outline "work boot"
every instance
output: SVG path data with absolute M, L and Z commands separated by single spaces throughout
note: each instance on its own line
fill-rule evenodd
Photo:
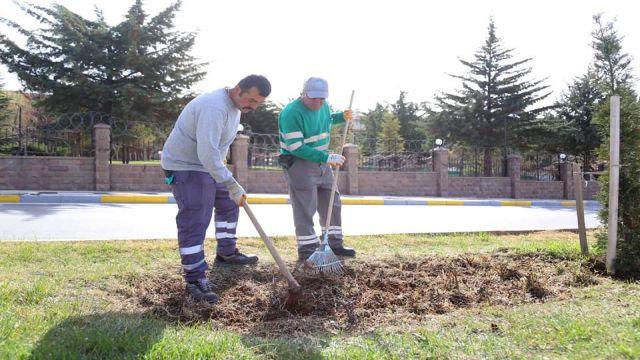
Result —
M 331 247 L 331 248 L 335 255 L 339 256 L 350 257 L 355 257 L 356 253 L 355 249 L 346 247 L 342 246 L 336 247 Z
M 299 272 L 305 272 L 314 269 L 314 265 L 305 261 L 316 251 L 314 250 L 312 251 L 298 252 L 298 258 L 295 265 L 294 270 L 294 271 Z
M 317 249 L 315 249 L 311 251 L 302 251 L 304 252 L 298 251 L 298 262 L 301 263 L 308 259 Z
M 221 266 L 244 265 L 251 265 L 257 263 L 258 259 L 257 255 L 251 254 L 241 254 L 237 248 L 232 255 L 226 256 L 221 255 L 217 254 L 214 263 L 215 266 Z
M 186 288 L 189 292 L 192 298 L 198 301 L 203 300 L 210 304 L 214 304 L 218 301 L 218 297 L 211 289 L 208 279 L 202 278 L 191 282 L 187 282 Z

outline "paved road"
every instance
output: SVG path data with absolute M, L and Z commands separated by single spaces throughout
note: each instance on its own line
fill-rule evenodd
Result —
M 95 240 L 128 239 L 155 239 L 176 238 L 175 222 L 176 204 L 54 204 L 0 203 L 0 240 Z M 577 229 L 576 209 L 571 207 L 482 206 L 394 205 L 343 205 L 343 228 L 345 235 L 404 233 L 436 233 L 482 231 L 508 231 Z M 271 236 L 293 234 L 292 212 L 290 205 L 256 204 L 252 208 L 264 229 Z M 237 235 L 255 237 L 259 236 L 247 216 L 242 211 Z M 599 227 L 596 207 L 589 207 L 584 211 L 587 228 Z M 212 238 L 214 234 L 211 228 L 207 235 Z

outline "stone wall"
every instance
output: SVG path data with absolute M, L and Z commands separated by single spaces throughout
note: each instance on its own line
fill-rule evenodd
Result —
M 437 196 L 437 174 L 432 172 L 406 172 L 376 171 L 360 171 L 357 176 L 358 184 L 358 193 L 353 195 L 371 195 L 416 196 Z
M 507 177 L 449 177 L 448 197 L 466 197 L 489 198 L 511 198 L 511 180 Z
M 84 190 L 95 189 L 95 166 L 93 158 L 52 157 L 31 156 L 13 156 L 9 157 L 0 157 L 0 190 Z
M 534 198 L 557 199 L 563 199 L 563 181 L 519 181 L 519 193 L 521 198 Z
M 340 172 L 338 187 L 342 194 L 355 195 L 412 196 L 487 198 L 574 199 L 573 170 L 569 163 L 562 163 L 560 170 L 561 181 L 520 181 L 520 156 L 510 156 L 507 160 L 508 177 L 448 177 L 448 150 L 441 148 L 433 150 L 433 172 L 361 171 L 358 167 L 358 148 L 354 145 L 347 145 L 344 150 L 346 161 Z M 109 164 L 109 126 L 100 124 L 95 127 L 96 158 L 45 157 L 27 156 L 0 156 L 0 190 L 142 191 L 151 192 L 163 192 L 171 190 L 164 183 L 164 175 L 159 165 Z M 240 183 L 251 193 L 288 193 L 285 177 L 281 170 L 251 170 L 247 161 L 249 138 L 239 134 L 231 150 L 233 162 L 229 168 Z M 600 187 L 596 181 L 589 181 L 583 191 L 585 199 L 594 199 Z
M 263 171 L 265 170 L 256 171 L 250 170 L 248 173 L 248 182 L 246 190 L 252 193 L 268 193 L 283 194 L 288 192 L 287 186 L 283 172 L 279 170 L 275 171 Z
M 109 165 L 110 175 L 110 190 L 115 191 L 138 191 L 159 192 L 170 191 L 170 187 L 164 183 L 164 173 L 159 165 L 116 164 Z

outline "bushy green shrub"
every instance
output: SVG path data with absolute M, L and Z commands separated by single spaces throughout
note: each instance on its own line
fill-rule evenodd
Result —
M 618 224 L 616 261 L 614 265 L 617 275 L 640 277 L 640 100 L 635 92 L 628 88 L 621 88 L 618 92 L 620 96 L 620 164 L 619 191 Z M 596 118 L 600 128 L 603 141 L 599 151 L 599 159 L 609 159 L 610 135 L 610 100 L 602 104 Z M 599 178 L 602 190 L 599 196 L 603 206 L 600 215 L 601 220 L 605 226 L 608 222 L 609 188 L 609 166 L 607 166 L 606 175 Z M 607 233 L 602 233 L 599 237 L 599 246 L 606 247 L 607 239 Z

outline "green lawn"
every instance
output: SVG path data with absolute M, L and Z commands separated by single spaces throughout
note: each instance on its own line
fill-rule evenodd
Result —
M 207 321 L 184 323 L 172 321 L 132 304 L 123 290 L 136 285 L 134 281 L 179 266 L 176 240 L 143 241 L 31 242 L 0 242 L 0 359 L 28 358 L 41 359 L 125 359 L 292 358 L 384 359 L 431 358 L 536 358 L 542 359 L 640 358 L 640 283 L 600 277 L 596 285 L 572 289 L 569 297 L 548 301 L 511 306 L 483 306 L 424 316 L 419 323 L 401 321 L 360 332 L 335 331 L 318 334 L 261 337 L 222 329 Z M 515 235 L 472 234 L 367 236 L 349 238 L 349 244 L 359 249 L 359 259 L 375 263 L 394 257 L 453 256 L 466 253 L 483 254 L 506 248 L 518 253 L 544 252 L 578 265 L 587 260 L 579 256 L 578 234 L 567 232 L 543 232 Z M 265 264 L 273 263 L 259 239 L 240 239 L 243 250 L 257 253 Z M 295 252 L 293 238 L 276 238 L 275 242 L 287 261 L 293 261 Z M 207 241 L 207 257 L 211 258 L 212 241 Z M 594 243 L 594 235 L 589 233 L 589 242 Z

